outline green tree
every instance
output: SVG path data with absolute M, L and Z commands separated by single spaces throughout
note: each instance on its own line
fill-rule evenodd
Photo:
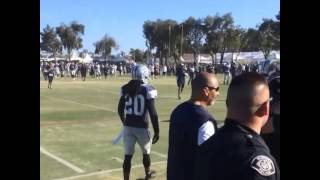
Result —
M 233 56 L 235 52 L 240 52 L 242 40 L 242 34 L 243 30 L 242 30 L 238 27 L 234 28 L 231 28 L 227 30 L 226 35 L 226 41 L 227 51 L 232 53 L 232 59 L 233 61 Z M 239 53 L 238 54 L 239 56 Z
M 81 35 L 84 35 L 85 26 L 76 22 L 77 21 L 72 21 L 69 26 L 66 25 L 62 23 L 59 27 L 56 28 L 56 31 L 60 38 L 62 42 L 63 47 L 67 50 L 67 52 L 69 60 L 71 60 L 71 53 L 73 49 L 78 49 L 82 48 L 82 40 Z
M 160 64 L 167 64 L 167 59 L 172 53 L 170 52 L 174 51 L 176 42 L 175 42 L 177 38 L 175 37 L 177 25 L 176 21 L 170 20 L 171 19 L 163 20 L 158 19 L 157 21 L 145 21 L 143 27 L 144 38 L 146 38 L 146 45 L 148 48 L 148 52 L 149 50 L 148 56 L 152 55 L 151 54 L 151 50 L 156 49 L 156 57 L 159 57 L 160 61 Z M 164 63 L 163 61 L 163 57 L 165 61 Z
M 280 33 L 279 35 L 277 31 L 280 31 L 280 22 L 276 22 L 271 19 L 263 19 L 263 23 L 258 27 L 259 35 L 260 50 L 263 52 L 265 59 L 268 57 L 271 51 L 271 50 L 280 48 Z M 278 26 L 279 24 L 279 28 Z
M 135 49 L 131 48 L 129 52 L 129 54 L 133 57 L 134 61 L 139 62 L 146 62 L 143 60 L 147 60 L 145 59 L 144 58 L 144 54 L 145 54 L 142 50 L 138 49 Z
M 207 16 L 204 20 L 205 29 L 204 27 L 205 37 L 205 45 L 204 43 L 205 52 L 209 53 L 211 55 L 213 64 L 216 64 L 217 56 L 215 55 L 219 52 L 221 45 L 220 38 L 221 40 L 221 34 L 219 29 L 221 25 L 222 21 L 221 17 L 217 14 L 214 16 Z
M 244 35 L 244 42 L 245 42 L 243 46 L 243 51 L 249 51 L 247 52 L 254 51 L 259 51 L 260 42 L 259 41 L 259 31 L 253 28 L 249 28 Z
M 194 17 L 190 17 L 185 21 L 183 22 L 185 33 L 186 31 L 186 51 L 190 53 L 193 53 L 194 57 L 194 63 L 196 64 L 197 55 L 199 55 L 203 45 L 204 39 L 204 26 L 201 19 L 195 19 Z
M 57 53 L 61 53 L 62 51 L 62 45 L 59 39 L 58 38 L 54 28 L 47 25 L 43 30 L 43 32 L 40 32 L 41 39 L 40 46 L 41 49 L 52 53 L 55 60 L 56 60 L 56 57 Z
M 228 42 L 228 38 L 233 37 L 228 35 L 229 33 L 227 32 L 232 31 L 233 28 L 234 30 L 234 21 L 232 16 L 231 13 L 227 13 L 221 17 L 221 22 L 218 33 L 220 44 L 221 42 L 220 54 L 221 52 L 220 64 L 222 64 L 224 56 L 225 51 L 226 53 Z
M 118 46 L 115 40 L 111 37 L 110 37 L 106 34 L 102 39 L 98 41 L 93 44 L 95 47 L 95 53 L 102 54 L 102 55 L 106 61 L 107 60 L 107 56 L 111 54 L 113 48 L 114 49 L 118 49 Z

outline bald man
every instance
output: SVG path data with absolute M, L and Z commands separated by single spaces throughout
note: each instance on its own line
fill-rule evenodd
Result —
M 227 115 L 225 124 L 215 135 L 210 138 L 198 149 L 195 162 L 194 180 L 253 180 L 273 180 L 280 179 L 279 171 L 275 159 L 271 156 L 268 148 L 260 135 L 262 127 L 267 123 L 269 115 L 269 97 L 270 97 L 268 84 L 262 75 L 254 72 L 250 72 L 241 74 L 233 79 L 229 87 L 227 97 Z
M 200 72 L 192 81 L 191 85 L 192 89 L 191 98 L 187 101 L 177 106 L 172 113 L 170 118 L 169 137 L 168 159 L 167 164 L 167 180 L 188 180 L 193 178 L 193 169 L 195 153 L 198 146 L 199 146 L 217 131 L 217 124 L 215 119 L 209 113 L 206 109 L 208 106 L 213 105 L 216 98 L 219 94 L 219 84 L 217 79 L 213 74 L 205 72 Z

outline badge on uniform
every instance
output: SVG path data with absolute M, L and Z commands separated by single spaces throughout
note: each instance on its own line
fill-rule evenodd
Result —
M 251 162 L 251 167 L 257 171 L 257 172 L 263 176 L 269 176 L 275 174 L 275 167 L 273 162 L 269 157 L 262 155 L 258 155 L 260 156 L 256 156 Z

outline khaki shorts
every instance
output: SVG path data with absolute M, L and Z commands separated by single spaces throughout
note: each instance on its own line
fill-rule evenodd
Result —
M 151 137 L 150 132 L 148 129 L 144 128 L 139 128 L 124 126 L 124 136 L 123 136 L 125 152 L 126 155 L 133 155 L 135 150 L 135 145 L 137 141 L 139 145 L 144 155 L 145 154 L 150 154 L 151 146 Z

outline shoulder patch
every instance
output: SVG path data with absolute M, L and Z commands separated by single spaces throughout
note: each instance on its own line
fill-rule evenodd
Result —
M 263 176 L 269 176 L 275 174 L 275 167 L 273 162 L 269 157 L 262 155 L 258 155 L 260 156 L 256 156 L 251 162 L 251 164 L 250 166 L 260 174 Z

